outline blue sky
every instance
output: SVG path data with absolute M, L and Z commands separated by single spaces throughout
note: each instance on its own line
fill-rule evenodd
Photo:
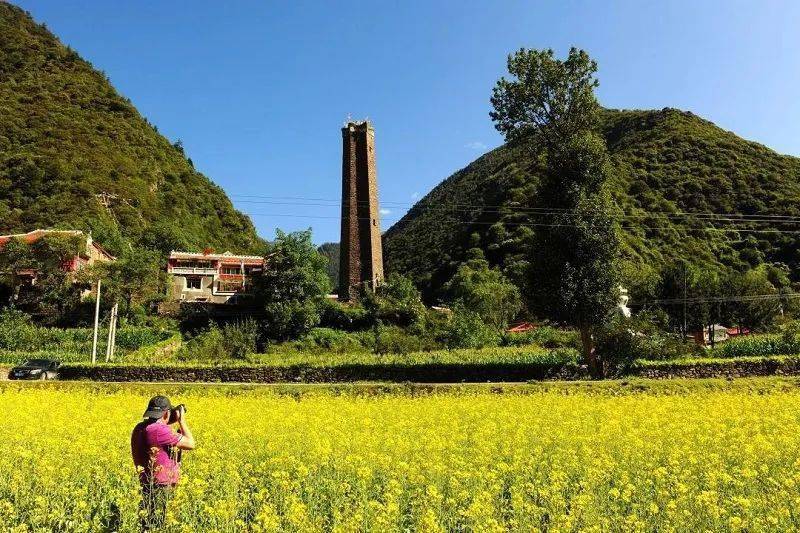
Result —
M 348 116 L 371 119 L 375 125 L 380 191 L 386 230 L 414 201 L 446 177 L 502 141 L 488 118 L 490 92 L 495 81 L 504 73 L 506 54 L 521 47 L 552 48 L 562 55 L 573 45 L 586 49 L 599 63 L 599 98 L 604 106 L 619 108 L 660 108 L 668 106 L 692 111 L 740 135 L 787 154 L 800 155 L 800 2 L 724 0 L 714 1 L 453 1 L 361 2 L 184 1 L 140 0 L 131 2 L 40 0 L 16 1 L 111 78 L 113 85 L 171 140 L 181 139 L 195 166 L 224 188 L 241 210 L 251 215 L 262 237 L 272 238 L 276 226 L 288 231 L 313 226 L 315 242 L 338 241 L 338 202 L 340 195 L 340 128 Z

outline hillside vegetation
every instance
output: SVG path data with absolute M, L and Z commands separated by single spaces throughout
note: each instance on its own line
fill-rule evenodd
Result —
M 710 270 L 744 270 L 764 262 L 786 263 L 795 282 L 800 276 L 800 242 L 797 223 L 777 221 L 774 215 L 800 216 L 800 159 L 778 154 L 764 146 L 744 140 L 691 113 L 670 109 L 655 111 L 603 111 L 602 127 L 610 151 L 613 170 L 610 190 L 624 214 L 622 219 L 625 283 L 635 290 L 654 284 L 660 268 L 682 258 Z M 481 247 L 491 262 L 502 267 L 511 278 L 520 282 L 526 270 L 527 251 L 538 227 L 553 218 L 537 200 L 542 162 L 535 160 L 527 140 L 494 149 L 440 183 L 384 235 L 384 251 L 387 271 L 410 275 L 432 300 L 437 297 L 471 247 Z M 724 217 L 707 217 L 711 213 L 731 215 Z
M 72 228 L 92 231 L 95 238 L 117 253 L 127 240 L 164 251 L 171 248 L 253 250 L 260 242 L 249 218 L 235 210 L 223 190 L 194 169 L 178 141 L 173 145 L 139 114 L 130 101 L 117 93 L 105 76 L 20 9 L 0 1 L 0 233 L 21 232 L 42 227 Z

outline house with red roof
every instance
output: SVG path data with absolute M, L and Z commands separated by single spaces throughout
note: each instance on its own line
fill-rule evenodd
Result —
M 168 259 L 167 272 L 170 277 L 168 292 L 168 300 L 174 302 L 219 304 L 235 304 L 240 302 L 243 296 L 247 296 L 250 292 L 252 278 L 263 273 L 265 261 L 263 256 L 237 255 L 230 252 L 216 253 L 210 250 L 199 252 L 172 251 Z
M 92 239 L 91 235 L 77 230 L 54 230 L 38 229 L 27 233 L 3 235 L 0 236 L 0 255 L 11 240 L 18 240 L 26 244 L 31 245 L 44 238 L 51 236 L 77 237 L 85 240 L 86 245 L 82 250 L 64 262 L 62 267 L 66 272 L 75 273 L 86 267 L 96 263 L 114 261 L 116 258 Z M 37 273 L 31 270 L 17 272 L 18 275 L 28 278 L 31 283 L 35 283 Z

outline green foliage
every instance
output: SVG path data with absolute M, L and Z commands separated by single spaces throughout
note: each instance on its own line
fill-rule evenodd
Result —
M 368 348 L 369 336 L 364 334 L 352 333 L 323 327 L 313 329 L 299 340 L 279 346 L 273 348 L 282 353 L 288 352 L 321 353 L 354 353 L 372 351 Z
M 365 310 L 371 325 L 381 323 L 404 327 L 410 327 L 418 332 L 423 326 L 424 317 L 426 312 L 418 290 L 410 279 L 392 272 L 375 291 L 365 290 L 360 298 L 361 305 Z
M 445 333 L 445 343 L 448 349 L 465 348 L 481 348 L 499 345 L 500 337 L 496 330 L 485 323 L 479 314 L 460 305 L 453 307 L 453 312 Z
M 552 50 L 539 51 L 522 49 L 508 58 L 508 70 L 514 80 L 499 79 L 494 89 L 490 116 L 509 142 L 528 137 L 533 138 L 532 157 L 544 159 L 544 173 L 536 208 L 551 210 L 553 224 L 542 225 L 527 253 L 530 265 L 525 294 L 530 307 L 577 325 L 581 333 L 584 357 L 595 375 L 600 372 L 600 365 L 594 353 L 593 338 L 617 304 L 619 243 L 614 205 L 604 189 L 611 173 L 605 139 L 597 133 L 599 106 L 593 92 L 599 83 L 595 77 L 597 66 L 585 52 L 572 48 L 564 61 L 556 59 Z
M 325 300 L 322 306 L 320 325 L 324 328 L 336 329 L 350 332 L 353 331 L 361 331 L 369 328 L 372 323 L 372 319 L 362 305 L 350 303 L 342 303 L 335 300 Z
M 522 303 L 519 290 L 497 269 L 491 268 L 480 249 L 471 249 L 470 257 L 457 271 L 445 288 L 451 300 L 478 314 L 484 322 L 500 333 L 507 329 L 509 321 L 514 318 L 521 308 Z
M 579 358 L 578 352 L 573 349 L 565 348 L 549 350 L 534 346 L 524 347 L 488 347 L 481 349 L 460 349 L 376 354 L 370 351 L 337 351 L 333 352 L 313 350 L 303 351 L 279 350 L 253 356 L 252 363 L 277 366 L 305 365 L 315 367 L 334 367 L 344 365 L 425 365 L 448 364 L 483 365 L 506 364 L 511 365 L 521 364 L 546 365 L 575 364 Z
M 541 326 L 527 332 L 519 333 L 505 333 L 502 338 L 502 344 L 505 346 L 523 346 L 535 344 L 547 348 L 556 348 L 567 347 L 576 349 L 580 349 L 580 339 L 576 330 L 568 330 L 555 328 L 548 326 Z
M 764 264 L 744 271 L 730 270 L 719 271 L 702 269 L 686 260 L 664 267 L 655 293 L 666 317 L 669 328 L 683 335 L 699 330 L 711 324 L 720 322 L 752 331 L 766 331 L 773 325 L 782 311 L 791 311 L 793 304 L 789 296 L 794 293 L 785 270 L 779 265 Z
M 233 360 L 245 360 L 252 354 L 256 352 L 259 332 L 259 326 L 255 321 L 248 319 L 242 321 L 225 324 L 222 328 L 212 323 L 208 328 L 185 343 L 177 352 L 177 359 L 184 361 L 201 361 L 217 363 Z
M 248 251 L 260 245 L 250 219 L 234 209 L 223 190 L 195 171 L 183 152 L 164 137 L 138 113 L 130 101 L 117 93 L 105 75 L 64 45 L 42 25 L 37 25 L 24 11 L 8 3 L 0 2 L 0 147 L 0 234 L 52 227 L 92 231 L 93 237 L 115 253 L 122 253 L 127 239 L 166 253 L 171 246 L 200 250 L 205 246 Z
M 318 248 L 319 253 L 328 259 L 327 270 L 331 286 L 336 293 L 338 289 L 340 261 L 340 246 L 338 242 L 336 243 L 329 242 L 321 245 Z
M 722 343 L 717 344 L 715 348 L 709 352 L 709 356 L 719 358 L 743 357 L 777 355 L 788 355 L 800 353 L 800 343 L 787 342 L 779 335 L 768 335 L 750 335 L 734 338 Z
M 298 338 L 319 324 L 325 298 L 329 291 L 330 284 L 326 271 L 326 259 L 318 253 L 311 240 L 311 231 L 306 231 L 287 234 L 278 229 L 275 241 L 269 244 L 266 263 L 263 275 L 255 278 L 253 285 L 256 304 L 263 315 L 262 334 L 264 339 L 279 341 Z
M 621 230 L 624 275 L 622 285 L 629 289 L 635 304 L 651 298 L 659 270 L 684 259 L 699 269 L 744 271 L 757 265 L 760 258 L 770 264 L 784 264 L 790 280 L 800 281 L 800 235 L 746 232 L 775 228 L 763 223 L 737 223 L 743 232 L 713 230 L 714 226 L 728 230 L 732 225 L 692 216 L 699 213 L 759 214 L 770 213 L 800 217 L 800 159 L 778 154 L 760 144 L 746 141 L 693 114 L 672 109 L 653 111 L 600 110 L 600 130 L 610 151 L 610 193 L 625 215 Z M 529 135 L 492 150 L 442 182 L 385 233 L 384 252 L 387 270 L 412 277 L 428 302 L 444 296 L 443 287 L 467 257 L 469 248 L 482 247 L 488 261 L 502 270 L 516 285 L 523 288 L 531 259 L 527 254 L 543 224 L 553 223 L 554 216 L 531 211 L 540 205 L 546 163 L 535 152 L 535 136 Z
M 111 307 L 111 302 L 120 302 L 120 315 L 126 317 L 132 317 L 138 310 L 140 314 L 144 312 L 146 304 L 158 299 L 165 293 L 165 278 L 160 254 L 156 251 L 140 248 L 128 248 L 116 261 L 98 264 L 83 276 L 94 282 L 98 279 L 102 279 L 102 287 L 101 296 Z
M 425 338 L 415 334 L 406 329 L 395 326 L 385 326 L 381 325 L 377 329 L 374 339 L 374 344 L 373 349 L 374 353 L 382 355 L 387 354 L 407 354 L 415 352 L 429 351 L 439 347 L 428 345 Z
M 0 256 L 0 282 L 6 285 L 11 299 L 8 303 L 35 315 L 43 322 L 49 324 L 64 324 L 69 319 L 68 315 L 74 315 L 80 301 L 80 293 L 83 287 L 75 282 L 77 278 L 69 270 L 68 266 L 76 256 L 85 254 L 85 237 L 69 234 L 51 234 L 43 237 L 29 244 L 20 238 L 13 239 L 5 245 Z M 30 278 L 21 274 L 26 273 L 35 273 L 35 284 L 29 283 Z
M 37 344 L 37 328 L 33 324 L 30 316 L 20 311 L 12 309 L 7 309 L 0 312 L 0 350 L 9 350 L 13 351 L 20 350 L 35 350 L 34 346 Z
M 5 309 L 0 314 L 0 362 L 18 363 L 27 358 L 33 358 L 33 354 L 38 354 L 42 358 L 54 357 L 63 361 L 89 361 L 93 338 L 93 330 L 89 328 L 71 328 L 67 329 L 36 326 L 30 316 L 15 309 Z M 117 333 L 117 342 L 118 356 L 123 357 L 133 351 L 162 342 L 171 336 L 174 332 L 156 328 L 121 325 Z M 107 330 L 102 330 L 99 339 L 99 352 L 104 354 Z

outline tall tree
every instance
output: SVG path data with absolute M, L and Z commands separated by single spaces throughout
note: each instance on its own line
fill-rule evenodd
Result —
M 136 247 L 127 247 L 116 261 L 96 264 L 94 268 L 86 272 L 82 277 L 84 281 L 94 284 L 98 279 L 102 280 L 103 294 L 103 299 L 109 302 L 121 300 L 123 304 L 121 315 L 130 318 L 138 307 L 142 311 L 142 306 L 156 299 L 164 293 L 164 278 L 161 255 L 157 251 Z
M 326 258 L 321 255 L 311 241 L 311 230 L 286 234 L 278 229 L 275 240 L 268 247 L 263 276 L 259 276 L 254 279 L 254 294 L 259 310 L 263 312 L 262 335 L 264 339 L 279 340 L 286 340 L 299 337 L 319 323 L 321 310 L 326 294 L 331 290 L 326 268 Z
M 580 332 L 584 358 L 594 375 L 602 375 L 604 366 L 595 350 L 595 337 L 618 303 L 619 276 L 618 271 L 619 239 L 614 206 L 605 188 L 610 171 L 605 141 L 598 133 L 599 105 L 593 92 L 599 83 L 595 77 L 597 65 L 584 51 L 572 48 L 565 60 L 556 59 L 552 50 L 520 50 L 508 57 L 508 70 L 513 79 L 501 78 L 495 86 L 491 100 L 494 110 L 490 115 L 499 131 L 511 142 L 526 136 L 534 139 L 533 148 L 544 161 L 545 174 L 538 202 L 547 209 L 548 216 L 537 229 L 532 248 L 526 297 L 535 308 L 538 301 L 550 306 L 549 312 L 576 325 Z

